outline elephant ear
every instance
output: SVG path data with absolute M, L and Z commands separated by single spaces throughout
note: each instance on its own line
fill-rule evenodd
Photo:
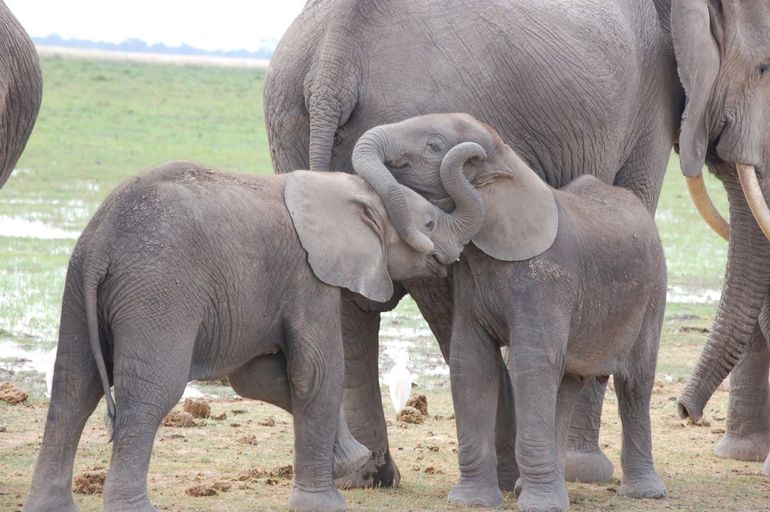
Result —
M 538 255 L 550 248 L 556 237 L 558 230 L 558 210 L 552 190 L 532 171 L 527 167 L 514 174 L 504 173 L 495 173 L 483 176 L 476 180 L 474 184 L 478 189 L 484 202 L 484 220 L 481 230 L 472 238 L 472 242 L 486 254 L 496 259 L 506 261 L 522 261 Z
M 719 69 L 720 57 L 718 45 L 712 34 L 708 0 L 673 0 L 671 6 L 671 29 L 680 80 L 684 88 L 686 96 L 686 103 L 683 115 L 679 140 L 679 149 L 682 171 L 686 176 L 693 177 L 700 174 L 705 161 L 708 144 L 708 107 Z
M 301 244 L 307 253 L 309 265 L 316 277 L 326 284 L 345 288 L 378 302 L 388 301 L 393 292 L 393 285 L 388 272 L 385 251 L 384 207 L 379 198 L 359 177 L 342 173 L 295 171 L 286 175 L 284 199 Z

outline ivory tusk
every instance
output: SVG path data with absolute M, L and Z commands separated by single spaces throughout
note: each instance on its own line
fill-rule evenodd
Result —
M 713 204 L 705 187 L 702 174 L 692 177 L 686 177 L 688 190 L 697 210 L 706 223 L 719 235 L 727 241 L 729 238 L 729 225 Z
M 736 163 L 736 167 L 741 186 L 752 214 L 765 235 L 770 240 L 770 209 L 767 204 L 759 184 L 754 166 L 750 165 Z

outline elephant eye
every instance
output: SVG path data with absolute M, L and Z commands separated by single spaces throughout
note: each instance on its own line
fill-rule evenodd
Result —
M 434 153 L 442 152 L 443 146 L 442 141 L 437 137 L 433 137 L 427 141 L 426 146 L 428 150 Z
M 433 220 L 430 220 L 425 223 L 425 225 L 426 229 L 430 231 L 434 230 L 435 224 Z
M 764 78 L 770 70 L 770 63 L 762 63 L 758 68 L 758 70 L 760 78 Z

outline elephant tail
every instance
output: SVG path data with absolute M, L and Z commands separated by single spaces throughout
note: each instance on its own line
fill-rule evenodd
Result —
M 116 408 L 114 399 L 111 393 L 109 377 L 106 366 L 99 333 L 97 299 L 98 287 L 106 272 L 106 265 L 102 267 L 94 265 L 92 252 L 87 260 L 91 260 L 85 267 L 85 276 L 83 286 L 83 292 L 88 334 L 90 344 L 104 392 L 107 406 L 107 411 L 105 419 L 105 425 L 111 442 L 113 438 L 114 426 L 116 414 Z

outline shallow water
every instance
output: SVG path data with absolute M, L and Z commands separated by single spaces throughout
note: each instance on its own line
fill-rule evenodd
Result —
M 81 233 L 74 231 L 69 231 L 52 226 L 40 221 L 30 220 L 20 217 L 14 217 L 0 216 L 0 237 L 29 238 L 50 240 L 53 239 L 77 239 Z

